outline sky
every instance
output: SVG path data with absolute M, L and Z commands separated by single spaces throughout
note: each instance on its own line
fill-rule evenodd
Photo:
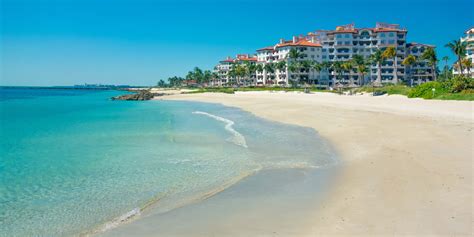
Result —
M 183 76 L 195 66 L 205 69 L 212 69 L 219 60 L 242 53 L 255 53 L 256 49 L 276 44 L 280 38 L 290 39 L 294 35 L 304 34 L 319 29 L 334 29 L 339 25 L 355 23 L 356 27 L 374 27 L 376 22 L 397 23 L 408 30 L 407 41 L 437 45 L 438 58 L 448 55 L 453 62 L 455 57 L 444 45 L 451 40 L 459 39 L 468 28 L 474 26 L 474 0 L 398 0 L 392 1 L 376 0 L 338 0 L 260 1 L 240 0 L 228 1 L 206 0 L 199 1 L 179 0 L 0 0 L 0 85 L 35 86 L 68 85 L 89 83 L 140 85 L 155 85 L 158 81 L 175 75 Z

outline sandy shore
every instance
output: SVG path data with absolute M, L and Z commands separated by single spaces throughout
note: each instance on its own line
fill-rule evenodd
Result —
M 343 162 L 339 167 L 336 177 L 327 178 L 301 176 L 301 171 L 284 171 L 289 173 L 274 175 L 262 174 L 253 177 L 256 181 L 245 181 L 208 201 L 178 210 L 161 219 L 146 218 L 133 225 L 107 234 L 111 236 L 137 234 L 145 236 L 306 236 L 349 235 L 372 236 L 388 235 L 393 236 L 405 235 L 416 236 L 472 236 L 473 212 L 472 179 L 474 138 L 472 134 L 474 103 L 465 101 L 431 101 L 394 96 L 375 97 L 365 96 L 341 96 L 329 93 L 306 94 L 293 93 L 246 92 L 234 94 L 187 94 L 167 96 L 158 99 L 210 102 L 238 107 L 267 119 L 314 128 L 335 147 Z M 314 193 L 305 193 L 301 191 L 318 180 L 331 180 L 323 196 L 313 197 Z M 290 193 L 296 190 L 303 193 L 272 199 L 254 191 L 263 190 L 267 193 Z M 288 176 L 287 187 L 274 187 L 276 177 L 283 179 Z M 314 200 L 315 205 L 307 205 L 307 199 Z M 304 208 L 296 204 L 305 201 Z M 326 181 L 319 181 L 323 186 Z

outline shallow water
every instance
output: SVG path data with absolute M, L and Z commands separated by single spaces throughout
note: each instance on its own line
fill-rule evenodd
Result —
M 270 122 L 237 109 L 214 104 L 187 102 L 155 101 L 136 102 L 126 101 L 110 101 L 109 97 L 122 93 L 115 91 L 42 90 L 1 88 L 0 93 L 0 236 L 67 236 L 98 232 L 115 227 L 121 222 L 141 213 L 145 208 L 153 208 L 155 213 L 165 212 L 219 191 L 258 170 L 267 169 L 322 167 L 334 164 L 334 156 L 327 144 L 312 129 Z

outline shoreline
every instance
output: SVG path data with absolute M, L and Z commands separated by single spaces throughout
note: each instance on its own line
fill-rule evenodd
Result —
M 450 235 L 469 236 L 472 232 L 472 208 L 472 175 L 471 170 L 473 149 L 471 145 L 473 124 L 472 119 L 473 102 L 413 100 L 398 96 L 375 97 L 361 96 L 343 96 L 328 94 L 273 93 L 259 92 L 244 92 L 235 94 L 185 94 L 160 97 L 159 100 L 179 100 L 217 103 L 242 109 L 262 118 L 283 123 L 313 128 L 334 148 L 342 162 L 336 175 L 322 194 L 311 193 L 313 205 L 306 201 L 304 209 L 295 202 L 279 202 L 287 207 L 282 209 L 274 208 L 294 218 L 288 220 L 262 206 L 266 202 L 258 199 L 249 202 L 257 206 L 252 215 L 266 217 L 249 222 L 247 213 L 236 210 L 226 212 L 240 192 L 249 192 L 240 183 L 204 201 L 173 211 L 168 217 L 143 219 L 105 234 L 111 236 L 133 234 L 140 236 L 168 235 L 207 236 L 214 234 L 229 236 L 277 235 L 286 236 L 343 235 L 419 235 L 442 236 Z M 178 231 L 174 228 L 154 229 L 153 225 L 164 222 L 186 229 Z M 197 224 L 179 223 L 182 218 L 201 217 Z M 271 180 L 260 188 L 264 189 L 277 183 Z M 305 218 L 298 218 L 294 210 L 304 213 Z M 292 222 L 282 229 L 280 223 Z M 203 213 L 202 207 L 214 207 Z M 133 231 L 148 230 L 138 233 Z

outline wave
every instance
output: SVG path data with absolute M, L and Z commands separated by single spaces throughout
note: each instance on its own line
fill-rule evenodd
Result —
M 110 230 L 115 228 L 119 226 L 124 223 L 129 222 L 138 217 L 141 213 L 141 208 L 137 207 L 126 213 L 114 219 L 103 224 L 96 229 L 94 229 L 89 232 L 83 233 L 79 235 L 81 236 L 90 236 Z
M 248 148 L 245 137 L 237 131 L 233 129 L 234 121 L 221 117 L 205 112 L 199 111 L 194 111 L 193 114 L 199 114 L 207 116 L 216 120 L 219 121 L 226 123 L 225 128 L 228 131 L 232 134 L 233 134 L 233 138 L 228 139 L 235 144 L 243 147 Z

